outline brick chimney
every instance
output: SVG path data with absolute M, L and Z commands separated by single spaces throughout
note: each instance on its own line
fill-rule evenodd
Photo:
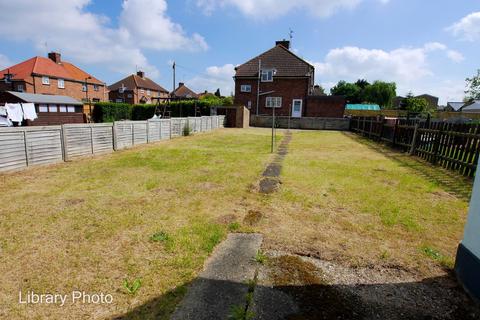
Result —
M 137 71 L 137 76 L 142 77 L 140 78 L 144 78 L 145 74 L 145 72 L 143 71 Z
M 179 87 L 184 86 L 184 83 L 183 82 L 179 82 Z
M 291 48 L 290 47 L 290 41 L 284 39 L 280 41 L 276 41 L 276 46 L 281 45 L 287 49 Z
M 48 54 L 48 58 L 50 59 L 54 62 L 58 64 L 61 64 L 61 54 L 56 52 L 51 52 L 49 53 Z

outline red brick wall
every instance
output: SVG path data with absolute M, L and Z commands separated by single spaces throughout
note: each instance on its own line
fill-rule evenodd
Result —
M 343 118 L 345 109 L 346 101 L 344 97 L 338 96 L 309 96 L 306 103 L 303 116 L 308 117 L 320 117 L 339 118 Z
M 305 106 L 307 96 L 310 85 L 310 78 L 296 78 L 292 79 L 280 78 L 274 78 L 274 82 L 260 82 L 260 93 L 275 91 L 275 92 L 265 95 L 260 94 L 259 107 L 259 115 L 272 115 L 272 108 L 265 108 L 266 97 L 282 97 L 282 107 L 275 110 L 276 115 L 282 116 L 289 116 L 291 112 L 292 99 L 303 99 L 303 106 Z M 257 88 L 258 79 L 236 79 L 235 84 L 235 104 L 247 106 L 248 108 L 248 101 L 251 101 L 251 106 L 250 110 L 251 114 L 256 114 Z M 252 91 L 249 93 L 240 92 L 241 85 L 247 85 L 251 85 Z
M 58 88 L 58 79 L 50 77 L 50 84 L 46 85 L 42 84 L 42 77 L 40 76 L 33 77 L 34 84 L 33 88 L 35 92 L 31 91 L 27 91 L 31 93 L 62 95 L 71 97 L 78 100 L 86 99 L 86 93 L 82 89 L 83 83 L 69 80 L 64 80 L 64 84 L 65 88 Z M 90 100 L 97 99 L 101 101 L 105 101 L 104 92 L 104 85 L 98 85 L 98 91 L 94 90 L 94 84 L 88 84 L 88 97 Z

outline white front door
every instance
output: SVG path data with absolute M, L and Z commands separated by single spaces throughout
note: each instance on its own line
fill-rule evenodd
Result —
M 292 111 L 291 116 L 296 118 L 300 118 L 302 115 L 302 105 L 303 101 L 300 99 L 293 99 L 292 106 Z

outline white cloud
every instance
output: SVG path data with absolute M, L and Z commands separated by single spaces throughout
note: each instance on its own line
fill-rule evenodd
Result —
M 187 36 L 181 25 L 173 22 L 167 15 L 167 4 L 165 0 L 125 0 L 122 6 L 123 10 L 120 19 L 121 26 L 129 36 L 132 41 L 145 48 L 149 48 L 161 50 L 174 50 L 179 49 L 202 50 L 206 50 L 208 46 L 203 37 L 195 33 L 190 37 Z
M 298 0 L 294 1 L 290 0 L 197 0 L 197 5 L 208 15 L 218 8 L 229 6 L 235 7 L 245 15 L 251 17 L 259 19 L 273 19 L 277 17 L 282 16 L 294 10 L 304 10 L 316 16 L 325 17 L 332 15 L 334 12 L 345 9 L 354 9 L 362 0 Z M 385 3 L 385 0 L 379 0 L 380 2 Z
M 453 61 L 458 63 L 464 60 L 465 59 L 463 55 L 459 52 L 454 50 L 448 50 L 447 53 L 448 58 L 449 58 Z
M 2 54 L 0 54 L 0 70 L 2 70 L 13 65 L 14 63 L 6 56 Z M 4 76 L 2 75 L 0 75 L 0 76 Z
M 474 12 L 464 17 L 459 21 L 447 28 L 447 31 L 451 32 L 452 34 L 460 39 L 468 41 L 472 41 L 480 40 L 480 12 Z
M 0 1 L 0 20 L 2 24 L 0 28 L 0 37 L 18 41 L 28 41 L 33 43 L 39 53 L 45 54 L 46 49 L 60 51 L 66 60 L 88 64 L 101 64 L 114 71 L 121 73 L 130 73 L 137 67 L 144 69 L 153 78 L 158 77 L 158 70 L 150 64 L 140 49 L 145 48 L 151 48 L 159 50 L 178 49 L 194 49 L 196 44 L 202 48 L 206 47 L 205 41 L 198 35 L 187 36 L 180 25 L 173 23 L 166 14 L 166 0 L 151 1 L 145 0 L 124 0 L 123 9 L 119 22 L 120 28 L 108 27 L 109 19 L 104 16 L 91 13 L 87 10 L 91 0 L 65 0 L 61 1 L 39 0 Z M 156 35 L 149 37 L 142 30 L 146 30 Z M 137 23 L 141 29 L 134 27 L 133 20 Z M 137 7 L 143 10 L 132 10 Z
M 443 100 L 455 98 L 461 99 L 463 95 L 463 79 L 456 82 L 451 83 L 446 80 L 437 79 L 429 64 L 429 55 L 434 51 L 445 52 L 447 57 L 456 63 L 463 59 L 463 55 L 457 51 L 449 50 L 447 46 L 440 43 L 427 43 L 423 47 L 415 48 L 400 48 L 390 51 L 352 47 L 346 47 L 330 50 L 323 62 L 313 62 L 316 69 L 317 80 L 322 82 L 328 90 L 339 80 L 354 81 L 358 79 L 366 79 L 370 81 L 381 80 L 397 83 L 397 94 L 405 94 L 411 90 L 418 94 L 425 93 L 437 94 Z
M 233 77 L 235 73 L 234 68 L 236 67 L 232 64 L 226 64 L 222 66 L 211 66 L 205 69 L 205 73 L 196 76 L 186 82 L 189 87 L 196 92 L 202 92 L 206 90 L 210 92 L 214 92 L 219 87 L 222 95 L 227 96 L 234 92 L 234 84 Z

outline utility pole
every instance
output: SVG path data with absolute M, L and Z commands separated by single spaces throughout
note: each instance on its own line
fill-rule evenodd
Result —
M 176 89 L 176 78 L 175 80 L 176 72 L 176 64 L 174 60 L 173 63 L 173 86 L 172 97 L 173 97 L 175 89 Z
M 275 106 L 273 103 L 272 107 L 273 111 L 272 112 L 272 129 L 271 146 L 271 153 L 275 152 L 274 151 L 275 137 Z

